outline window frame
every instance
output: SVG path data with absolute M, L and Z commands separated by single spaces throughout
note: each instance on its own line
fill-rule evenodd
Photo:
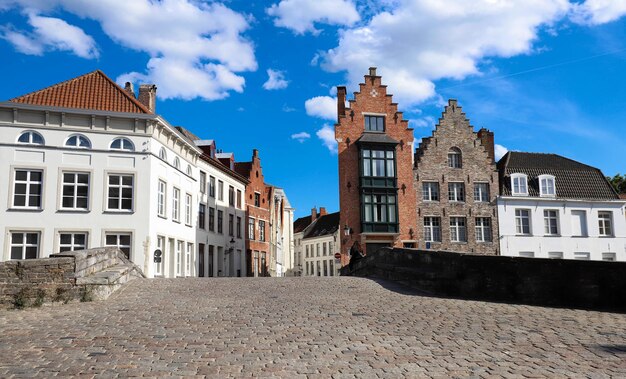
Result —
M 467 218 L 464 216 L 450 216 L 450 220 L 449 224 L 450 230 L 450 243 L 468 243 L 467 228 Z M 456 239 L 452 238 L 456 235 Z M 453 225 L 453 221 L 457 221 L 454 223 Z
M 598 235 L 601 237 L 614 237 L 613 219 L 613 211 L 598 211 Z M 606 215 L 608 217 L 602 217 Z M 608 233 L 607 231 L 608 228 Z
M 489 203 L 490 201 L 491 196 L 490 191 L 490 186 L 488 182 L 474 182 L 474 202 L 477 203 Z
M 216 185 L 215 180 L 217 179 L 213 176 L 210 176 L 209 179 L 209 197 L 215 198 L 215 191 Z
M 437 216 L 425 216 L 423 220 L 424 234 L 424 238 L 425 242 L 436 243 L 442 243 L 441 222 L 441 217 Z
M 136 193 L 135 195 L 137 179 L 135 173 L 112 171 L 110 172 L 105 172 L 105 197 L 104 195 L 105 206 L 104 208 L 106 212 L 125 213 L 133 213 L 135 208 L 135 203 Z M 110 193 L 110 176 L 118 176 L 120 179 L 118 186 L 119 190 L 119 194 L 118 201 L 119 201 L 118 208 L 113 208 L 109 207 Z M 131 205 L 130 209 L 122 208 L 122 203 L 124 199 L 122 196 L 122 189 L 129 187 L 123 184 L 123 177 L 128 176 L 132 178 L 131 191 Z
M 207 173 L 201 170 L 199 172 L 200 191 L 201 192 L 199 193 L 206 194 L 207 190 Z
M 361 193 L 360 204 L 361 202 L 361 228 L 363 232 L 397 233 L 399 229 L 398 196 L 396 192 L 392 190 L 364 189 Z M 379 197 L 383 201 L 377 201 Z M 378 212 L 378 218 L 375 217 Z
M 109 247 L 113 246 L 114 247 L 118 247 L 123 253 L 125 248 L 128 248 L 128 259 L 132 261 L 133 253 L 134 233 L 131 231 L 124 231 L 106 230 L 103 232 L 104 240 L 104 246 Z M 129 236 L 129 245 L 124 245 L 120 244 L 120 236 Z M 107 236 L 116 236 L 116 244 L 114 245 L 107 243 Z
M 56 251 L 60 252 L 71 251 L 75 251 L 87 249 L 89 248 L 89 232 L 85 231 L 67 231 L 58 231 L 57 236 L 57 242 L 58 242 Z M 77 244 L 75 241 L 77 235 L 84 235 L 85 239 L 84 244 Z M 70 244 L 62 244 L 62 235 L 69 235 L 71 240 Z M 70 250 L 62 250 L 63 247 L 70 247 Z M 75 249 L 80 246 L 82 246 L 82 249 Z
M 9 260 L 20 260 L 35 259 L 40 258 L 41 254 L 41 250 L 42 232 L 39 230 L 9 230 L 8 237 L 8 256 Z M 20 258 L 13 258 L 13 248 L 21 246 Z M 22 242 L 18 244 L 13 242 L 14 234 L 22 234 Z M 37 235 L 37 240 L 36 244 L 28 243 L 28 235 Z M 35 256 L 29 258 L 26 250 L 30 247 L 35 247 Z
M 38 132 L 33 130 L 26 130 L 21 132 L 18 136 L 16 140 L 16 143 L 21 145 L 40 146 L 45 146 L 45 140 L 43 136 Z M 24 135 L 28 135 L 28 142 L 21 142 L 20 140 Z M 33 136 L 37 136 L 41 139 L 41 143 L 37 143 L 32 140 L 34 140 Z
M 555 176 L 551 175 L 546 174 L 538 176 L 538 181 L 540 193 L 540 197 L 556 197 L 556 183 Z M 551 185 L 552 193 L 544 191 L 544 181 L 546 181 L 546 190 L 550 188 L 548 184 L 551 183 Z
M 422 181 L 422 200 L 426 202 L 440 202 L 440 187 L 439 182 L 433 181 Z M 435 191 L 432 190 L 434 186 Z
M 465 182 L 448 182 L 448 201 L 452 203 L 465 203 L 466 199 Z M 460 187 L 460 191 L 458 190 Z
M 112 140 L 109 145 L 109 150 L 114 151 L 119 151 L 134 152 L 135 150 L 135 146 L 133 142 L 128 138 L 124 137 L 117 137 Z M 113 145 L 116 141 L 120 141 L 120 148 L 114 148 Z M 130 144 L 129 148 L 124 147 L 125 143 Z
M 44 193 L 45 189 L 45 182 L 46 178 L 45 173 L 45 169 L 41 168 L 25 167 L 12 167 L 11 188 L 10 199 L 11 209 L 20 210 L 39 211 L 44 209 L 44 203 L 45 197 Z M 32 184 L 39 184 L 39 194 L 37 195 L 39 199 L 39 205 L 35 206 L 29 205 L 31 196 L 33 196 L 30 192 Z M 24 196 L 25 205 L 16 205 L 17 187 L 18 184 L 25 184 L 25 190 L 24 194 L 19 193 L 19 196 Z M 27 173 L 26 180 L 17 180 L 17 171 L 24 171 Z M 39 181 L 31 181 L 32 172 L 37 172 L 41 174 L 41 177 Z
M 66 138 L 63 145 L 64 147 L 76 149 L 83 149 L 88 150 L 92 149 L 92 144 L 89 138 L 84 135 L 85 134 L 77 133 L 73 133 Z M 71 138 L 76 138 L 76 145 L 70 145 L 68 144 Z M 80 146 L 81 140 L 81 138 L 86 142 L 88 146 Z
M 511 175 L 511 194 L 514 196 L 528 196 L 528 175 L 521 173 L 515 173 Z M 515 183 L 517 179 L 519 185 L 517 186 L 519 190 L 517 192 Z M 522 193 L 522 187 L 524 188 Z M 523 182 L 523 187 L 522 185 Z
M 386 129 L 386 116 L 377 114 L 364 114 L 364 132 L 381 133 L 385 133 Z M 371 124 L 372 119 L 375 120 L 375 128 L 373 129 L 371 128 L 372 122 Z M 382 126 L 381 130 L 378 126 Z
M 475 238 L 476 242 L 481 243 L 489 243 L 493 242 L 493 234 L 492 217 L 475 217 Z M 485 220 L 487 222 L 485 225 Z
M 167 182 L 162 179 L 158 179 L 157 186 L 157 216 L 163 218 L 167 218 Z M 163 185 L 163 191 L 161 191 L 161 185 Z
M 181 192 L 179 188 L 174 186 L 173 185 L 172 194 L 172 220 L 176 222 L 180 223 L 180 206 L 181 198 L 180 196 Z
M 209 221 L 208 226 L 210 232 L 215 232 L 215 207 L 209 207 L 208 214 Z
M 224 214 L 223 210 L 218 209 L 217 212 L 217 233 L 222 234 L 223 234 L 223 214 Z
M 223 201 L 224 199 L 224 181 L 220 180 L 218 180 L 217 187 L 217 200 L 219 201 Z
M 163 161 L 167 162 L 167 150 L 162 146 L 159 151 L 159 159 L 163 160 Z
M 456 146 L 452 147 L 448 150 L 447 159 L 447 166 L 448 168 L 457 169 L 462 169 L 463 167 L 463 161 L 462 154 L 463 156 L 461 149 Z
M 199 229 L 206 230 L 206 224 L 207 208 L 206 204 L 202 203 L 199 204 L 198 213 L 198 224 L 197 226 Z
M 515 227 L 516 235 L 521 236 L 532 236 L 532 213 L 531 209 L 525 208 L 516 208 L 514 211 L 515 223 Z M 528 232 L 524 232 L 524 227 L 523 220 L 527 218 L 527 224 Z M 522 212 L 526 212 L 527 215 L 525 216 L 522 215 Z M 518 224 L 518 219 L 520 221 Z M 520 215 L 517 214 L 520 212 Z
M 185 225 L 188 226 L 192 226 L 193 202 L 193 198 L 191 194 L 189 193 L 185 193 Z
M 255 218 L 252 217 L 248 217 L 248 239 L 251 240 L 255 240 L 255 232 L 256 222 Z
M 560 218 L 559 211 L 555 209 L 544 209 L 543 213 L 544 225 L 544 235 L 553 237 L 560 235 Z
M 259 236 L 259 241 L 262 242 L 266 242 L 265 237 L 265 220 L 258 220 Z
M 87 171 L 73 170 L 67 170 L 61 169 L 59 178 L 60 182 L 59 199 L 59 210 L 64 211 L 89 212 L 91 207 L 91 190 L 92 186 L 91 179 L 92 177 L 91 172 Z M 77 207 L 76 205 L 78 201 L 78 189 L 83 187 L 87 187 L 86 203 L 85 207 Z M 65 195 L 65 190 L 66 186 L 70 186 L 73 188 L 74 192 L 72 197 L 74 206 L 70 207 L 66 207 L 64 204 L 65 197 L 70 197 Z M 87 184 L 77 182 L 78 175 L 87 175 Z M 65 183 L 65 175 L 74 175 L 74 183 Z

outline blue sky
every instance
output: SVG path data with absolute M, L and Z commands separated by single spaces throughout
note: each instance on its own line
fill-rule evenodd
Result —
M 332 129 L 335 117 L 334 86 L 347 84 L 350 95 L 369 67 L 374 65 L 415 130 L 416 141 L 430 134 L 448 98 L 457 98 L 473 125 L 494 130 L 499 152 L 510 150 L 557 153 L 600 168 L 607 176 L 626 172 L 623 149 L 626 145 L 626 76 L 622 74 L 626 61 L 626 0 L 589 0 L 583 1 L 551 0 L 447 0 L 289 0 L 204 2 L 187 0 L 146 1 L 102 0 L 97 2 L 73 0 L 0 0 L 0 62 L 3 74 L 0 99 L 5 100 L 100 68 L 115 81 L 152 82 L 158 86 L 157 112 L 174 124 L 184 126 L 203 138 L 214 138 L 221 149 L 234 152 L 238 161 L 250 160 L 252 148 L 259 148 L 267 182 L 284 187 L 298 217 L 307 214 L 314 205 L 338 210 L 337 164 Z

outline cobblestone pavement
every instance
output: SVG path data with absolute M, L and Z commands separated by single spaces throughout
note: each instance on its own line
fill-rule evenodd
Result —
M 166 376 L 326 378 L 469 377 L 626 377 L 626 315 L 425 297 L 392 284 L 365 279 L 364 278 L 248 278 L 136 280 L 107 301 L 50 306 L 22 311 L 0 311 L 0 377 L 67 376 L 94 377 Z

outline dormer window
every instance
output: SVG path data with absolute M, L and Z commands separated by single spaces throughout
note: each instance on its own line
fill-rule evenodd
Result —
M 85 136 L 78 134 L 70 136 L 67 140 L 66 139 L 65 146 L 75 148 L 82 148 L 89 149 L 91 148 L 91 144 L 89 140 Z
M 38 133 L 33 131 L 26 131 L 21 134 L 18 138 L 18 143 L 36 145 L 44 145 L 44 140 L 42 136 Z
M 527 175 L 523 174 L 511 174 L 511 182 L 512 194 L 517 196 L 528 195 L 527 179 Z
M 453 168 L 462 168 L 462 154 L 460 149 L 456 147 L 452 147 L 449 152 L 448 155 L 448 167 Z
M 374 116 L 366 115 L 365 118 L 365 131 L 374 132 L 384 132 L 385 130 L 385 120 L 384 116 Z
M 551 175 L 540 175 L 538 179 L 539 179 L 540 189 L 540 196 L 544 197 L 552 197 L 556 196 L 555 181 L 555 177 Z

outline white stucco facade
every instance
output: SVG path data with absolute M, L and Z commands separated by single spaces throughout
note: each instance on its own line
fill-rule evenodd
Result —
M 302 240 L 302 245 L 304 252 L 303 276 L 338 276 L 341 266 L 339 260 L 334 258 L 334 254 L 340 251 L 339 235 L 339 231 L 336 231 L 332 234 L 327 234 L 322 236 L 310 238 L 306 238 Z
M 500 196 L 497 201 L 501 255 L 529 257 L 626 261 L 626 202 L 617 200 L 599 201 L 591 201 L 556 198 L 536 198 L 512 196 Z M 610 231 L 606 230 L 606 225 L 600 226 L 601 214 L 604 222 L 610 219 Z M 528 215 L 528 226 L 521 227 L 520 223 L 526 225 L 526 215 Z

